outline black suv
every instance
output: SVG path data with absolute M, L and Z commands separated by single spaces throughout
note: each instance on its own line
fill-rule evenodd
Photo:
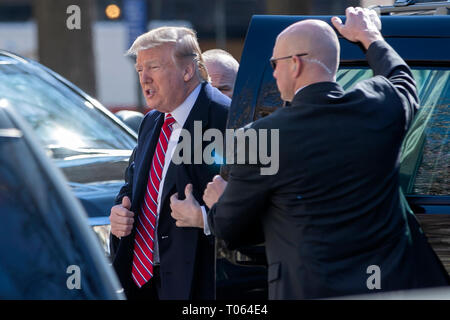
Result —
M 404 141 L 401 162 L 401 183 L 411 208 L 416 214 L 433 247 L 450 273 L 450 148 L 449 139 L 450 115 L 450 15 L 416 16 L 382 16 L 382 33 L 386 40 L 407 62 L 411 68 L 417 83 L 421 107 Z M 283 106 L 269 62 L 276 36 L 286 27 L 297 21 L 309 18 L 315 18 L 323 20 L 330 24 L 331 16 L 254 16 L 251 21 L 245 42 L 228 121 L 228 128 L 238 128 L 266 115 Z M 256 298 L 267 297 L 267 290 L 264 245 L 245 248 L 230 252 L 218 240 L 217 245 L 217 275 L 219 299 L 233 296 L 243 298 Z M 337 79 L 344 89 L 350 88 L 357 82 L 372 76 L 372 72 L 368 66 L 364 54 L 358 45 L 340 37 L 341 53 L 341 61 Z M 393 6 L 390 11 L 381 8 L 385 14 L 396 10 Z M 441 7 L 450 7 L 446 1 Z

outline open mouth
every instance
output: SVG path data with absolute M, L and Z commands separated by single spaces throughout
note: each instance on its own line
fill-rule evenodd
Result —
M 147 89 L 146 88 L 145 93 L 146 98 L 152 98 L 154 96 L 155 92 L 155 91 L 151 89 Z

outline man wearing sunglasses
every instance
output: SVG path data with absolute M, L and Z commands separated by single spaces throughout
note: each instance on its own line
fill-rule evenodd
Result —
M 291 104 L 251 124 L 252 129 L 279 129 L 279 172 L 273 175 L 262 175 L 258 165 L 231 165 L 228 183 L 218 176 L 208 184 L 202 199 L 210 209 L 208 216 L 210 230 L 216 237 L 224 240 L 230 249 L 265 240 L 268 265 L 269 299 L 310 299 L 449 285 L 449 280 L 444 268 L 428 243 L 412 213 L 408 208 L 399 187 L 399 158 L 401 143 L 418 107 L 418 99 L 414 80 L 407 64 L 384 40 L 380 32 L 381 22 L 373 10 L 349 7 L 346 11 L 345 25 L 337 16 L 332 19 L 333 25 L 344 38 L 362 45 L 375 76 L 359 83 L 347 92 L 335 81 L 340 48 L 336 33 L 326 22 L 317 20 L 304 20 L 287 27 L 277 38 L 270 61 L 274 69 L 273 73 L 282 98 Z M 264 240 L 257 229 L 261 224 Z

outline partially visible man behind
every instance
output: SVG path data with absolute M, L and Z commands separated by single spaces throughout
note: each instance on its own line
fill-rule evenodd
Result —
M 346 9 L 346 23 L 334 16 L 332 23 L 345 39 L 362 44 L 375 77 L 358 83 L 346 93 L 336 81 L 340 47 L 335 31 L 325 22 L 318 20 L 305 20 L 289 26 L 277 38 L 270 61 L 281 97 L 292 104 L 251 124 L 254 129 L 279 129 L 279 172 L 274 175 L 261 175 L 259 165 L 232 165 L 228 184 L 217 175 L 207 188 L 202 199 L 210 209 L 208 219 L 212 233 L 233 248 L 261 240 L 255 226 L 262 225 L 268 263 L 269 299 L 311 299 L 415 288 L 443 286 L 449 284 L 448 275 L 427 241 L 402 195 L 399 184 L 399 158 L 401 143 L 418 107 L 418 101 L 414 79 L 408 66 L 384 40 L 379 30 L 381 23 L 375 11 L 351 7 Z
M 116 198 L 116 205 L 112 207 L 110 216 L 112 250 L 115 254 L 113 265 L 129 299 L 215 299 L 215 274 L 214 239 L 203 232 L 203 223 L 198 228 L 180 229 L 170 215 L 169 196 L 176 192 L 183 194 L 187 184 L 192 187 L 191 191 L 200 199 L 206 185 L 219 170 L 219 166 L 193 162 L 193 154 L 185 155 L 192 160 L 177 165 L 171 160 L 183 128 L 194 137 L 194 120 L 201 124 L 201 134 L 207 129 L 217 129 L 224 133 L 230 99 L 219 92 L 208 83 L 208 74 L 203 62 L 195 33 L 192 29 L 176 27 L 161 27 L 150 31 L 138 37 L 128 52 L 136 57 L 136 69 L 147 105 L 153 109 L 144 118 L 139 130 L 137 147 L 126 173 L 126 182 Z M 203 152 L 197 148 L 192 147 L 193 152 Z
M 211 50 L 204 51 L 202 55 L 211 80 L 211 84 L 218 89 L 223 93 L 229 97 L 232 98 L 233 93 L 238 70 L 239 68 L 239 64 L 233 56 L 229 53 L 221 49 L 211 49 Z

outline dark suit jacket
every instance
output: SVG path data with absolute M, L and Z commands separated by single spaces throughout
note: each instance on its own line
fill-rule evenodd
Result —
M 180 228 L 175 226 L 175 221 L 170 214 L 170 196 L 178 191 L 179 198 L 183 199 L 185 186 L 189 183 L 193 184 L 193 193 L 202 205 L 202 195 L 206 186 L 219 171 L 219 165 L 194 164 L 193 159 L 194 152 L 202 152 L 204 144 L 201 151 L 194 149 L 194 121 L 201 121 L 202 127 L 202 132 L 210 128 L 215 128 L 224 132 L 227 120 L 228 106 L 212 100 L 205 89 L 204 83 L 199 95 L 183 127 L 191 133 L 191 164 L 183 164 L 177 165 L 171 162 L 165 178 L 161 203 L 159 222 L 157 232 L 160 257 L 161 288 L 159 292 L 160 299 L 215 299 L 215 271 L 214 240 L 212 236 L 204 236 L 203 229 L 195 228 Z M 145 192 L 151 161 L 164 119 L 164 114 L 156 111 L 146 114 L 140 127 L 137 146 L 135 150 L 135 158 L 127 170 L 127 181 L 116 198 L 116 204 L 120 204 L 123 196 L 127 195 L 131 200 L 132 206 L 130 210 L 137 214 Z M 132 262 L 135 231 L 135 226 L 130 236 L 124 237 L 120 240 L 114 236 L 111 237 L 112 248 L 115 254 L 113 264 L 126 293 L 131 286 L 135 285 L 131 277 L 131 266 Z
M 369 289 L 379 275 L 381 291 L 447 285 L 448 278 L 442 266 L 401 197 L 399 185 L 399 157 L 402 140 L 416 110 L 418 100 L 414 81 L 407 65 L 385 41 L 377 41 L 370 46 L 366 56 L 375 76 L 359 83 L 346 93 L 337 83 L 328 82 L 316 83 L 303 88 L 294 98 L 291 105 L 253 123 L 251 127 L 257 129 L 279 129 L 279 172 L 270 176 L 261 175 L 259 165 L 235 165 L 231 167 L 228 185 L 218 203 L 210 209 L 208 219 L 214 235 L 225 240 L 231 248 L 258 241 L 258 224 L 262 224 L 268 262 L 269 299 L 284 299 L 318 298 L 375 292 Z M 378 265 L 380 272 L 375 274 L 371 268 Z

